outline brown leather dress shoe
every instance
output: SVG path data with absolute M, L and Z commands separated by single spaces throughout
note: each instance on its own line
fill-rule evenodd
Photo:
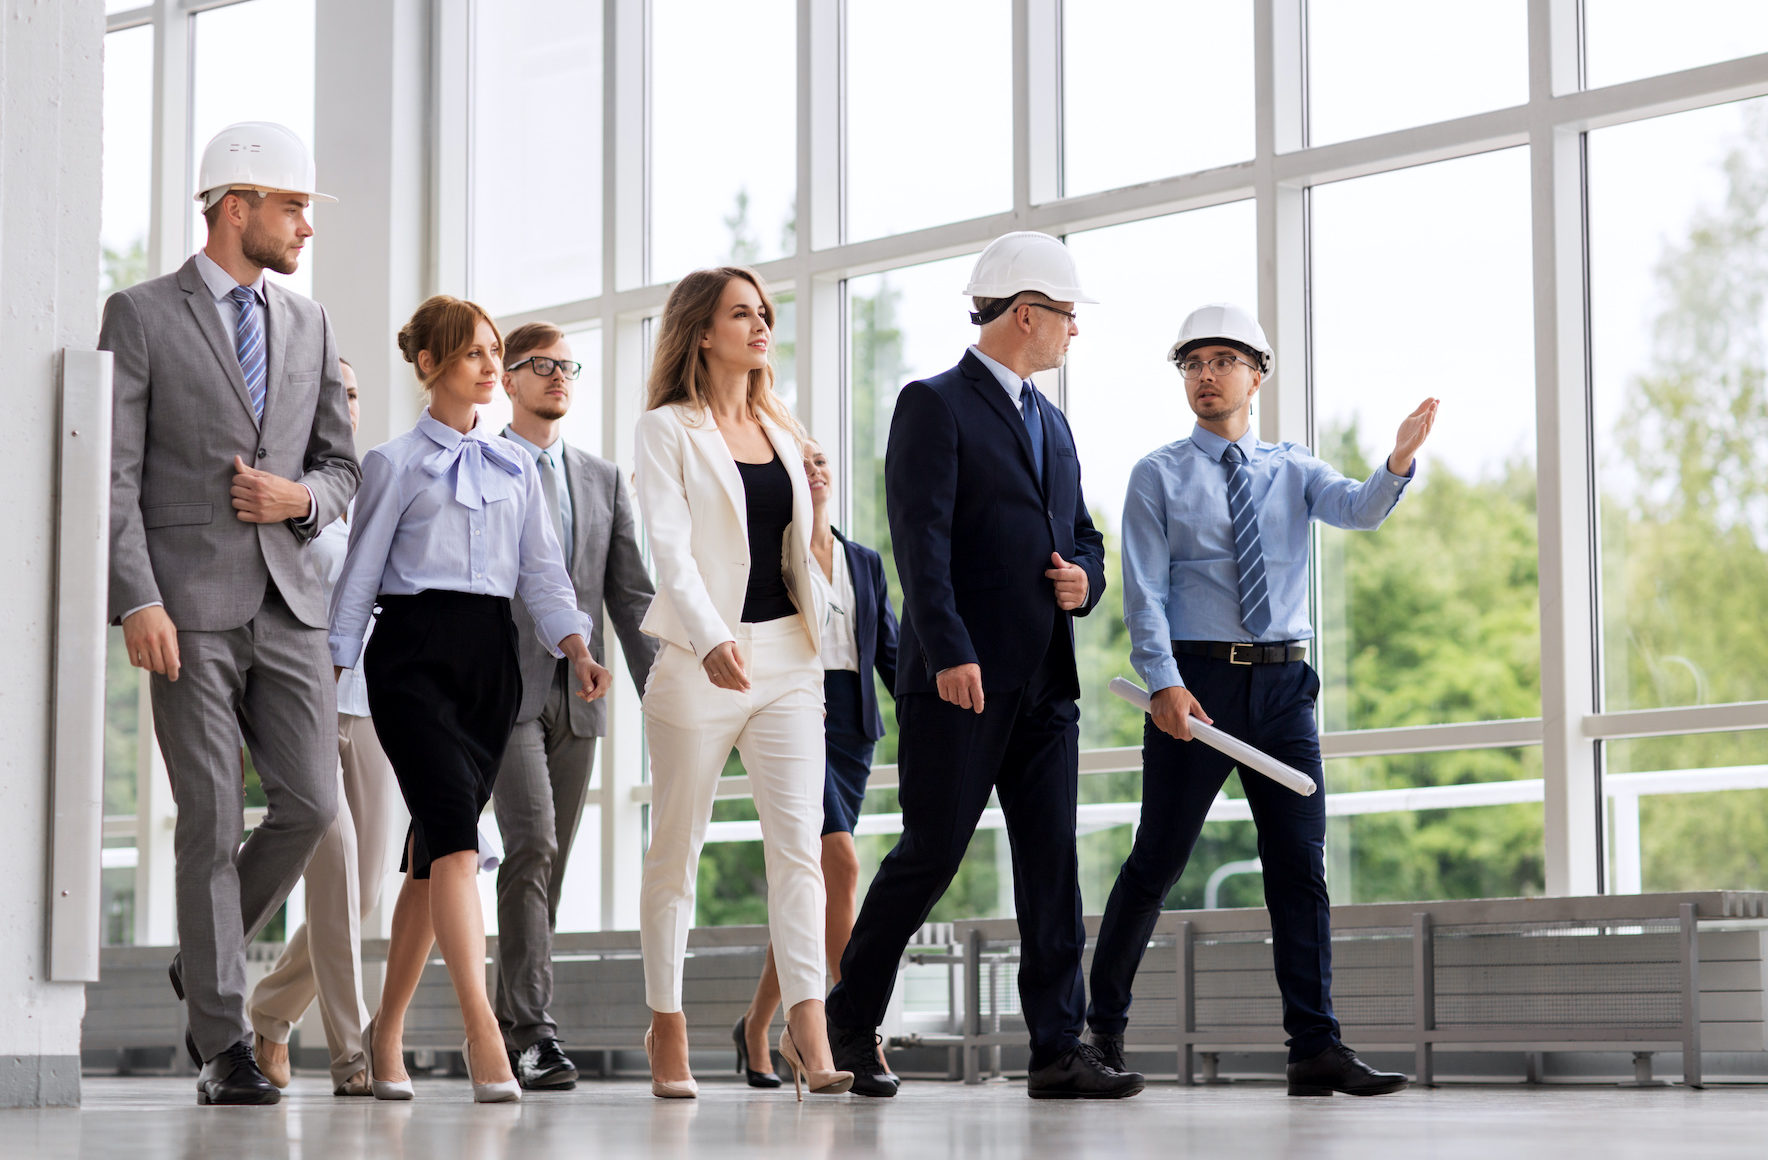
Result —
M 338 1097 L 368 1097 L 373 1094 L 366 1069 L 357 1072 L 335 1087 L 333 1094 Z

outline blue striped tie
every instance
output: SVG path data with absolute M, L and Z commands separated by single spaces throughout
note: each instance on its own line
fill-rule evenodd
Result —
M 247 286 L 236 286 L 229 295 L 237 306 L 236 337 L 236 351 L 251 403 L 255 420 L 261 424 L 266 398 L 266 353 L 264 329 L 256 295 Z
M 1229 511 L 1233 525 L 1237 563 L 1239 595 L 1243 626 L 1255 640 L 1260 639 L 1270 625 L 1267 576 L 1251 494 L 1250 473 L 1242 470 L 1246 455 L 1237 444 L 1229 444 L 1224 457 L 1226 470 Z

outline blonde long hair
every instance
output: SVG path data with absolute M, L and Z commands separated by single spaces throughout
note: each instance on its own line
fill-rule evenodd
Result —
M 758 275 L 745 267 L 725 266 L 690 272 L 675 285 L 666 301 L 647 387 L 647 410 L 681 403 L 704 415 L 710 405 L 708 373 L 699 344 L 704 332 L 712 325 L 720 298 L 730 281 L 739 277 L 749 282 L 760 296 L 762 317 L 772 331 L 776 319 L 775 304 Z M 775 391 L 770 346 L 768 363 L 749 372 L 747 403 L 752 418 L 767 418 L 802 441 L 806 437 L 803 428 Z

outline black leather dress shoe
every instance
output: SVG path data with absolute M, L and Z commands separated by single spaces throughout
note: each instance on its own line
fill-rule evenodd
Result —
M 563 1051 L 558 1041 L 553 1038 L 545 1038 L 511 1055 L 512 1070 L 522 1089 L 562 1091 L 574 1089 L 579 1075 L 574 1063 Z
M 878 1056 L 879 1039 L 874 1028 L 851 1029 L 838 1027 L 831 1022 L 826 1024 L 834 1066 L 838 1070 L 849 1071 L 853 1074 L 852 1093 L 885 1098 L 896 1096 L 899 1082 L 880 1062 Z
M 1083 1042 L 1052 1063 L 1033 1071 L 1028 1075 L 1028 1095 L 1035 1099 L 1114 1099 L 1134 1096 L 1143 1090 L 1146 1082 L 1142 1074 L 1118 1070 L 1106 1064 L 1099 1049 Z
M 179 1000 L 183 1001 L 185 997 L 182 979 L 181 954 L 176 953 L 168 966 L 168 977 L 175 994 Z
M 769 1065 L 766 1070 L 756 1070 L 750 1067 L 751 1061 L 746 1038 L 746 1015 L 738 1019 L 733 1029 L 732 1036 L 737 1056 L 737 1071 L 744 1076 L 749 1087 L 769 1089 L 781 1087 L 782 1083 L 781 1077 L 773 1070 L 770 1050 L 766 1061 Z
M 1097 1049 L 1104 1064 L 1114 1070 L 1128 1073 L 1124 1053 L 1125 1036 L 1121 1033 L 1108 1033 L 1089 1028 L 1086 1041 Z
M 1372 1096 L 1397 1092 L 1408 1086 L 1409 1082 L 1405 1074 L 1376 1071 L 1361 1060 L 1353 1050 L 1341 1043 L 1335 1043 L 1311 1059 L 1287 1064 L 1288 1095 L 1297 1097 L 1330 1096 L 1336 1092 L 1359 1096 Z
M 249 1040 L 242 1040 L 223 1051 L 205 1064 L 197 1081 L 198 1105 L 268 1105 L 280 1102 L 281 1092 L 265 1078 L 256 1065 Z

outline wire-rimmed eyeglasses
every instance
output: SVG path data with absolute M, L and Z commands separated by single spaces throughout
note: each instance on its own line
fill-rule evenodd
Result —
M 1232 355 L 1222 355 L 1206 360 L 1191 358 L 1178 364 L 1178 368 L 1183 377 L 1188 380 L 1193 380 L 1201 377 L 1205 366 L 1216 376 L 1221 377 L 1231 373 L 1236 364 L 1244 365 L 1256 371 L 1260 368 L 1245 359 Z

